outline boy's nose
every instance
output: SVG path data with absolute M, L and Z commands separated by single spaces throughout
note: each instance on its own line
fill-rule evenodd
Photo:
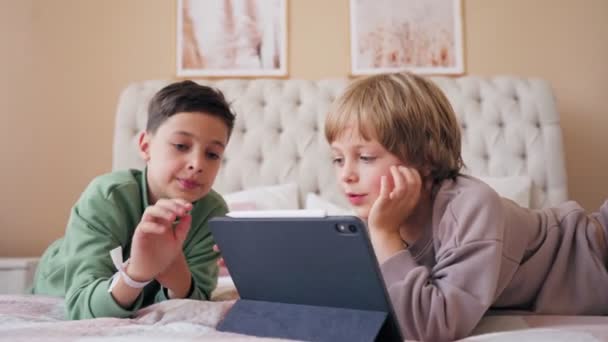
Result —
M 345 166 L 342 171 L 342 177 L 341 177 L 343 182 L 351 183 L 357 181 L 358 177 L 357 174 L 353 168 Z
M 194 158 L 189 162 L 188 169 L 190 170 L 198 173 L 202 172 L 203 166 L 203 161 L 198 158 Z
M 190 170 L 192 170 L 199 173 L 202 172 L 202 168 L 201 167 L 197 167 L 193 165 L 189 165 L 188 168 Z

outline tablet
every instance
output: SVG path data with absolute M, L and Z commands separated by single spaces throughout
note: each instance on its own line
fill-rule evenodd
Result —
M 359 218 L 352 216 L 309 215 L 305 217 L 266 217 L 258 213 L 255 218 L 242 215 L 236 217 L 216 217 L 209 221 L 210 228 L 241 299 L 257 301 L 383 312 L 388 315 L 381 332 L 382 340 L 403 340 L 394 313 L 365 225 Z

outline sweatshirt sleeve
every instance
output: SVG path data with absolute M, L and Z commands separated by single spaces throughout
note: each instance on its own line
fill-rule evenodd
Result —
M 72 210 L 69 220 L 63 247 L 66 254 L 65 275 L 66 296 L 65 301 L 67 313 L 70 319 L 80 319 L 102 317 L 129 317 L 143 305 L 143 294 L 138 297 L 130 309 L 124 309 L 119 305 L 108 291 L 111 276 L 116 272 L 109 253 L 114 248 L 118 246 L 124 246 L 128 240 L 128 224 L 125 213 L 121 211 L 111 197 L 107 197 L 93 182 L 83 194 Z
M 432 268 L 420 265 L 408 250 L 396 254 L 381 265 L 381 269 L 392 304 L 404 336 L 410 339 L 431 340 L 438 341 L 462 338 L 470 334 L 494 300 L 501 265 L 504 212 L 499 197 L 490 190 L 466 198 L 456 198 L 448 205 L 439 223 L 441 235 L 435 260 L 435 264 Z

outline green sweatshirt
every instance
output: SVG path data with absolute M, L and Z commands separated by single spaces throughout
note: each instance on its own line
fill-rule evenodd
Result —
M 129 258 L 132 237 L 145 209 L 149 205 L 145 171 L 131 170 L 110 173 L 95 178 L 88 186 L 72 209 L 64 237 L 51 244 L 42 256 L 35 276 L 32 293 L 65 297 L 67 316 L 71 319 L 79 319 L 101 317 L 128 317 L 142 307 L 168 299 L 165 292 L 157 281 L 153 281 L 147 285 L 132 306 L 126 309 L 117 304 L 108 290 L 111 276 L 117 271 L 112 262 L 109 252 L 117 246 L 121 246 L 123 251 L 123 261 Z M 226 204 L 220 195 L 213 191 L 195 203 L 191 211 L 192 219 L 191 229 L 184 243 L 183 250 L 192 274 L 193 286 L 190 299 L 208 300 L 217 283 L 218 268 L 217 263 L 219 253 L 213 251 L 214 240 L 207 225 L 208 220 L 216 216 L 223 216 L 227 211 Z

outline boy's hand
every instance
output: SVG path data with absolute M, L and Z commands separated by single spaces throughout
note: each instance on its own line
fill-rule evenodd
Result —
M 149 281 L 165 270 L 181 252 L 184 241 L 189 231 L 192 219 L 188 212 L 192 208 L 192 204 L 182 199 L 160 199 L 153 205 L 146 208 L 140 222 L 135 231 L 132 242 L 130 262 L 127 268 L 127 274 L 135 280 L 140 281 Z M 174 221 L 179 217 L 179 221 L 174 227 Z
M 387 176 L 382 176 L 380 195 L 372 206 L 368 220 L 368 224 L 370 231 L 371 239 L 377 254 L 379 261 L 383 262 L 385 260 L 397 251 L 403 248 L 403 245 L 400 234 L 400 228 L 410 215 L 418 203 L 420 198 L 422 183 L 421 177 L 419 173 L 416 169 L 403 166 L 391 166 L 390 172 L 393 182 L 392 189 L 388 183 Z
M 168 294 L 169 298 L 186 298 L 192 285 L 192 276 L 185 255 L 180 251 L 178 255 L 170 265 L 170 266 L 157 275 L 156 280 L 164 287 L 168 289 Z
M 391 166 L 390 171 L 393 185 L 391 189 L 386 176 L 382 176 L 380 194 L 372 206 L 368 220 L 368 224 L 379 230 L 394 230 L 398 231 L 400 226 L 404 223 L 418 203 L 420 196 L 422 182 L 421 177 L 416 169 L 403 166 Z
M 220 254 L 219 260 L 218 258 L 217 265 L 220 267 L 224 267 L 226 266 L 224 261 L 223 256 L 222 258 Z M 216 245 L 213 246 L 213 251 L 218 252 L 220 252 L 220 250 L 218 246 Z

